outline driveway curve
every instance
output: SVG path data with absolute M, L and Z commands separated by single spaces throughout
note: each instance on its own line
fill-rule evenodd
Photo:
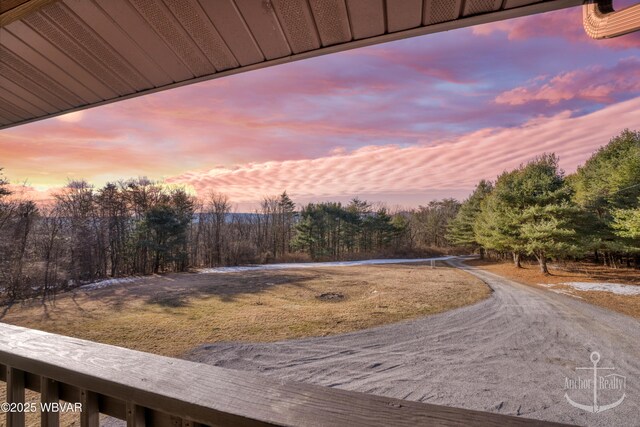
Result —
M 574 298 L 520 284 L 483 270 L 468 266 L 457 258 L 448 263 L 482 279 L 493 289 L 492 297 L 474 305 L 423 318 L 341 335 L 268 343 L 219 343 L 200 346 L 185 356 L 192 360 L 238 370 L 253 371 L 280 379 L 305 382 L 411 400 L 589 426 L 640 426 L 640 322 L 636 319 L 585 303 Z M 591 413 L 571 406 L 565 398 L 565 391 L 574 400 L 589 405 L 593 399 L 592 390 L 566 390 L 568 380 L 589 377 L 588 371 L 576 371 L 575 367 L 589 367 L 592 351 L 600 354 L 599 367 L 616 367 L 612 372 L 626 377 L 625 399 L 619 406 L 600 413 Z M 605 404 L 618 399 L 623 391 L 601 389 L 599 404 Z

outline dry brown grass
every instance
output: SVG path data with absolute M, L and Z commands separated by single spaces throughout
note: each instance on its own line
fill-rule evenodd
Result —
M 490 289 L 476 278 L 459 270 L 442 266 L 432 269 L 426 265 L 407 264 L 376 266 L 201 275 L 179 274 L 143 279 L 139 282 L 86 292 L 82 291 L 60 295 L 54 303 L 28 302 L 8 308 L 0 321 L 13 324 L 169 356 L 178 356 L 200 344 L 219 341 L 270 341 L 341 333 L 437 313 L 477 302 L 490 294 Z M 68 413 L 61 416 L 62 425 L 79 425 L 77 415 Z M 344 295 L 343 299 L 325 302 L 317 297 L 325 292 Z M 38 414 L 27 414 L 27 426 L 39 426 Z M 27 401 L 38 401 L 39 393 L 27 392 Z M 0 402 L 5 400 L 4 387 L 0 387 Z
M 569 263 L 562 265 L 554 265 L 550 266 L 551 275 L 545 275 L 540 272 L 537 264 L 529 263 L 523 263 L 523 268 L 518 269 L 511 262 L 501 262 L 472 260 L 467 263 L 484 269 L 524 284 L 540 287 L 541 284 L 556 285 L 551 288 L 563 291 L 579 297 L 587 302 L 638 318 L 640 318 L 640 295 L 618 295 L 610 292 L 592 291 L 583 291 L 559 284 L 566 282 L 579 282 L 622 283 L 640 286 L 640 272 L 634 269 L 622 268 L 615 269 L 587 263 Z
M 447 267 L 432 269 L 423 265 L 409 264 L 340 268 L 327 268 L 200 275 L 194 274 L 179 274 L 143 279 L 139 282 L 86 292 L 80 291 L 59 296 L 54 303 L 29 302 L 10 307 L 2 318 L 3 322 L 169 356 L 177 356 L 202 343 L 225 341 L 270 341 L 342 333 L 440 312 L 473 303 L 488 296 L 490 291 L 481 281 L 461 271 Z M 345 298 L 337 301 L 323 301 L 317 296 L 328 292 L 341 293 Z

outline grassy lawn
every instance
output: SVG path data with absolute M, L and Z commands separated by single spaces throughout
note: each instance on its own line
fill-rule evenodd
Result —
M 580 298 L 587 302 L 638 318 L 640 318 L 640 295 L 621 295 L 608 292 L 578 290 L 560 283 L 575 282 L 620 283 L 640 286 L 640 272 L 634 269 L 622 268 L 615 269 L 587 263 L 568 263 L 564 265 L 549 265 L 551 275 L 545 275 L 540 272 L 537 263 L 523 263 L 522 268 L 518 269 L 511 262 L 503 262 L 472 260 L 467 263 L 522 283 L 534 286 L 551 285 L 551 289 L 563 291 Z
M 80 291 L 59 295 L 54 304 L 35 301 L 14 305 L 6 310 L 1 321 L 23 326 L 164 355 L 178 357 L 193 347 L 204 343 L 224 341 L 261 342 L 342 333 L 445 311 L 476 302 L 488 296 L 491 291 L 481 281 L 464 272 L 444 266 L 432 269 L 424 264 L 389 265 L 251 272 L 220 274 L 176 274 L 141 279 L 137 282 L 88 291 Z
M 137 282 L 89 291 L 79 291 L 59 295 L 55 302 L 31 301 L 7 307 L 0 321 L 13 324 L 169 356 L 179 356 L 197 345 L 219 341 L 270 341 L 342 333 L 445 311 L 473 303 L 489 296 L 491 290 L 476 278 L 459 270 L 442 266 L 432 269 L 428 265 L 406 264 L 357 267 L 219 274 L 178 274 L 141 279 Z M 78 416 L 67 412 L 61 416 L 62 425 L 79 426 Z M 27 414 L 27 426 L 39 426 L 38 414 Z M 27 401 L 38 402 L 39 394 L 27 391 Z M 0 402 L 5 400 L 5 385 L 0 382 Z

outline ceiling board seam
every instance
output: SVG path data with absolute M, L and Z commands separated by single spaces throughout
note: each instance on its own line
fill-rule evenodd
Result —
M 3 113 L 4 117 L 6 117 L 11 121 L 9 122 L 14 122 L 16 121 L 10 118 L 12 116 L 18 119 L 18 121 L 22 121 L 26 119 L 25 118 L 21 116 L 7 110 L 0 106 L 0 113 Z M 25 116 L 28 117 L 30 116 Z
M 33 115 L 29 114 L 23 110 L 19 110 L 21 111 L 13 114 L 14 116 L 18 117 L 18 121 L 13 123 L 22 123 L 27 121 L 31 119 L 38 120 L 43 116 L 36 116 L 34 117 Z M 0 103 L 5 103 L 7 107 L 12 109 L 13 112 L 15 112 L 17 107 L 1 99 L 0 98 Z
M 45 108 L 32 102 L 21 96 L 18 96 L 15 92 L 11 92 L 16 96 L 17 96 L 24 101 L 48 113 L 47 108 L 55 111 L 60 109 L 47 101 L 43 99 L 38 95 L 25 88 L 24 86 L 11 79 L 5 75 L 0 75 L 0 82 L 3 79 L 9 82 L 34 97 L 36 100 L 45 105 Z M 1 85 L 3 90 L 9 91 L 6 85 Z
M 14 120 L 7 116 L 4 116 L 3 113 L 4 110 L 0 109 L 0 125 L 7 125 L 13 122 Z
M 146 81 L 148 85 L 153 87 L 153 84 L 150 82 L 140 73 L 121 55 L 82 19 L 78 16 L 69 8 L 63 2 L 59 2 L 60 8 L 69 15 L 71 20 L 77 20 L 76 24 L 90 36 L 94 37 L 98 43 L 106 44 L 105 49 L 109 50 L 108 47 L 112 47 L 112 52 L 108 52 L 117 60 L 119 59 L 126 67 L 128 65 L 131 71 L 138 74 L 138 78 L 142 78 L 142 82 Z M 75 43 L 91 56 L 100 64 L 104 65 L 105 70 L 109 70 L 111 74 L 121 81 L 124 85 L 129 87 L 133 92 L 137 91 L 136 86 L 133 82 L 130 83 L 124 76 L 117 71 L 114 64 L 110 64 L 110 61 L 102 58 L 97 53 L 86 47 L 81 43 L 77 42 Z M 44 12 L 54 24 L 70 38 L 76 41 L 76 37 L 60 23 L 48 14 L 45 8 Z
M 236 68 L 240 66 L 240 62 L 226 40 L 222 34 L 215 25 L 215 24 L 209 16 L 204 10 L 202 6 L 198 0 L 194 0 L 194 3 L 198 9 L 198 12 L 203 15 L 206 22 L 209 22 L 213 29 L 220 39 L 228 51 L 235 61 L 237 65 L 232 68 Z M 212 65 L 218 70 L 214 63 Z
M 382 0 L 383 17 L 384 33 L 384 34 L 388 34 L 389 32 L 388 15 L 387 4 L 387 0 Z
M 109 52 L 120 60 L 128 68 L 151 87 L 155 87 L 152 81 L 145 76 L 144 72 L 140 70 L 123 55 L 119 53 L 117 47 L 113 45 L 103 38 L 99 32 L 95 30 L 81 17 L 73 10 L 65 4 L 64 6 L 68 14 L 73 16 L 79 21 L 85 24 L 86 28 L 96 39 L 107 47 L 111 47 L 112 52 Z M 102 15 L 105 19 L 111 19 L 109 15 L 104 12 L 93 0 L 82 0 L 85 1 L 90 1 Z M 127 81 L 125 77 L 121 75 L 114 69 L 113 72 L 120 75 L 121 79 Z M 132 86 L 134 90 L 136 90 L 136 86 Z M 128 37 L 127 33 L 123 34 Z
M 20 99 L 23 102 L 34 108 L 34 111 L 40 110 L 43 113 L 36 113 L 36 116 L 40 117 L 44 114 L 49 114 L 49 113 L 34 105 L 33 104 L 17 95 L 8 88 L 3 88 L 3 94 L 8 94 L 12 95 L 16 98 Z M 17 106 L 14 102 L 10 101 L 3 97 L 2 98 L 3 100 L 18 109 L 23 111 L 27 113 L 27 117 L 33 115 L 33 114 L 21 107 Z
M 32 87 L 35 86 L 39 88 L 41 93 L 39 94 L 32 91 L 32 89 L 26 87 L 22 84 L 9 76 L 5 74 L 2 76 L 13 83 L 40 100 L 45 103 L 57 110 L 60 108 L 52 104 L 47 100 L 43 99 L 41 94 L 49 95 L 51 98 L 55 98 L 60 105 L 68 105 L 69 107 L 73 107 L 73 104 L 68 103 L 51 92 L 46 88 L 43 87 L 32 79 L 25 75 L 21 73 L 13 67 L 5 63 L 3 66 L 11 70 L 30 82 Z
M 347 3 L 347 0 L 343 0 L 345 6 L 347 17 L 349 28 L 349 29 L 351 40 L 352 42 L 354 39 L 353 27 L 352 23 L 350 11 L 349 7 Z
M 286 21 L 285 15 L 287 8 L 282 4 L 287 4 L 287 2 L 292 0 L 279 0 L 279 2 L 275 4 L 270 0 L 268 2 L 273 11 L 277 21 L 283 32 L 283 34 L 289 45 L 289 49 L 292 54 L 298 54 L 313 51 L 324 47 L 317 28 L 316 26 L 315 17 L 309 4 L 309 0 L 300 0 L 300 2 L 295 2 L 295 4 L 304 5 L 312 23 L 312 25 L 315 30 L 315 39 L 313 39 L 313 35 L 309 34 L 311 39 L 310 44 L 315 45 L 317 40 L 317 47 L 313 47 L 309 49 L 305 46 L 297 52 L 294 48 L 296 33 L 295 25 L 288 26 L 289 31 L 284 30 Z M 306 45 L 308 40 L 301 40 Z M 282 13 L 282 20 L 279 18 Z M 304 15 L 304 10 L 300 12 Z M 290 32 L 291 39 L 288 34 L 288 32 Z
M 189 66 L 165 39 L 156 29 L 145 17 L 135 6 L 133 3 L 129 3 L 131 10 L 140 18 L 142 22 L 146 23 L 147 27 L 154 33 L 155 33 L 159 40 L 169 51 L 173 53 L 176 59 L 192 74 L 192 78 L 196 76 L 196 73 Z
M 111 97 L 119 95 L 118 91 L 113 88 L 108 84 L 101 78 L 95 75 L 91 70 L 72 55 L 67 50 L 57 46 L 56 42 L 50 39 L 44 34 L 35 28 L 35 26 L 27 21 L 23 21 L 34 31 L 50 43 L 77 65 L 84 70 L 94 79 L 108 91 L 112 93 Z M 34 15 L 30 18 L 37 18 L 42 20 L 48 25 L 54 25 L 56 24 L 47 23 L 45 19 L 41 16 Z M 103 96 L 99 96 L 99 98 L 109 99 L 111 98 L 104 98 Z M 57 27 L 53 27 L 54 31 Z M 71 43 L 75 43 L 72 39 Z M 68 38 L 68 34 L 66 37 Z
M 293 47 L 288 35 L 287 34 L 281 21 L 280 20 L 279 14 L 276 12 L 274 4 L 270 1 L 269 0 L 265 3 L 269 5 L 282 34 L 288 46 L 288 49 L 290 53 L 290 56 L 295 55 Z
M 446 31 L 456 28 L 463 28 L 488 22 L 493 22 L 526 15 L 578 5 L 578 0 L 555 0 L 499 11 L 492 18 L 491 14 L 487 14 L 465 17 L 458 22 L 445 22 L 378 36 L 368 38 L 349 43 L 346 48 L 342 45 L 337 45 L 270 60 L 237 69 L 233 69 L 218 73 L 210 74 L 187 81 L 183 81 L 161 87 L 122 96 L 113 99 L 95 103 L 90 106 L 98 106 L 133 98 L 145 94 L 153 93 L 163 90 L 182 86 L 188 84 L 200 82 L 229 75 L 253 70 L 265 67 L 318 56 L 339 51 L 372 45 L 377 43 L 403 39 L 409 37 Z M 55 113 L 35 118 L 30 114 L 27 119 L 6 126 L 0 126 L 1 129 L 48 118 L 87 108 L 79 106 L 70 110 Z M 276 16 L 274 23 L 279 23 Z
M 215 65 L 213 56 L 211 59 L 204 49 L 193 36 L 191 31 L 187 29 L 176 15 L 166 3 L 166 0 L 161 3 L 163 3 L 175 21 L 184 31 L 188 39 L 202 55 L 205 59 L 213 68 L 217 72 L 224 70 Z M 236 63 L 235 66 L 226 69 L 238 68 L 239 63 L 231 51 L 222 37 L 206 14 L 201 8 L 198 2 L 194 0 L 191 4 L 195 3 L 201 12 L 196 14 L 206 16 L 206 21 L 203 23 L 210 22 L 213 27 L 213 35 L 217 34 L 220 39 L 231 55 Z
M 11 112 L 10 112 L 1 106 L 0 107 L 0 114 L 2 114 L 2 115 L 10 120 L 10 122 L 15 122 L 17 118 L 17 120 L 23 120 L 22 118 L 15 114 Z M 11 118 L 14 117 L 15 119 Z
M 313 9 L 310 4 L 310 0 L 305 0 L 306 5 L 311 17 L 311 21 L 313 22 L 313 28 L 320 46 L 323 46 L 322 38 L 316 20 L 315 14 L 313 13 Z
M 149 27 L 167 47 L 171 51 L 193 76 L 192 78 L 198 77 L 198 73 L 194 70 L 180 54 L 165 38 L 147 18 L 138 9 L 135 4 L 131 3 L 132 6 L 135 11 Z M 168 8 L 167 7 L 168 12 L 173 16 Z M 196 45 L 196 47 L 199 52 L 199 47 L 198 49 Z M 208 61 L 209 63 L 208 59 L 204 58 Z M 162 3 L 165 7 L 164 3 Z
M 140 46 L 138 42 L 130 36 L 128 32 L 123 29 L 121 25 L 117 21 L 113 19 L 110 14 L 105 11 L 95 0 L 89 0 L 103 15 L 109 21 L 120 30 L 124 37 L 126 37 L 132 44 L 136 46 L 141 54 L 151 63 L 156 65 L 159 70 L 163 73 L 168 80 L 174 81 L 170 73 L 159 63 L 150 55 L 148 54 L 147 50 Z M 132 6 L 132 10 L 137 14 L 137 10 Z M 152 85 L 154 88 L 159 86 Z M 164 43 L 161 37 L 160 40 Z
M 72 80 L 76 82 L 80 86 L 84 87 L 89 92 L 99 99 L 105 99 L 64 69 L 49 59 L 33 46 L 30 45 L 16 34 L 4 28 L 14 37 L 27 46 L 36 54 L 41 57 L 41 58 L 55 67 Z M 63 89 L 67 90 L 87 105 L 90 101 L 78 94 L 74 92 L 63 83 L 51 76 L 47 75 L 48 78 L 60 85 Z M 76 62 L 60 49 L 57 49 L 62 55 L 66 57 L 72 62 Z M 25 26 L 35 32 L 42 37 L 44 37 L 28 24 L 23 22 Z M 30 62 L 25 60 L 26 63 L 38 70 L 38 68 Z
M 245 29 L 249 35 L 253 44 L 262 57 L 263 62 L 267 58 L 265 54 L 260 47 L 254 34 L 246 20 L 240 9 L 237 5 L 235 0 L 229 0 L 232 6 L 242 23 Z
M 40 83 L 25 72 L 18 69 L 5 60 L 3 66 L 13 70 L 13 72 L 19 75 L 55 98 L 62 104 L 66 104 L 72 107 L 77 101 L 86 102 L 83 98 L 79 96 L 72 91 L 68 89 L 51 77 L 43 74 L 32 64 L 24 58 L 14 52 L 6 46 L 2 46 L 3 49 L 8 52 L 9 55 L 13 55 L 17 59 L 13 59 L 17 62 L 21 61 L 25 64 L 27 68 L 31 67 L 35 72 L 34 74 L 41 80 L 45 81 L 49 80 L 49 86 L 60 86 L 57 88 L 50 88 Z M 68 92 L 71 96 L 75 98 L 71 103 L 67 101 L 57 93 L 60 90 Z M 38 54 L 38 51 L 33 50 Z M 12 78 L 11 80 L 15 82 Z
M 88 74 L 100 85 L 109 92 L 114 93 L 117 97 L 117 93 L 100 79 L 98 78 L 89 70 L 82 64 L 80 63 L 72 56 L 64 50 L 58 47 L 55 43 L 50 40 L 43 34 L 38 30 L 31 24 L 25 21 L 21 21 L 32 31 L 36 33 L 54 47 L 62 55 L 66 57 L 69 61 L 73 63 L 77 66 L 82 69 Z M 87 89 L 91 90 L 91 92 L 95 94 L 97 98 L 105 100 L 106 99 L 112 99 L 110 98 L 106 98 L 98 93 L 92 90 L 87 86 L 83 84 Z M 81 82 L 79 80 L 75 79 L 76 81 Z M 43 54 L 39 52 L 41 55 Z
M 182 24 L 175 14 L 167 4 L 163 0 L 159 0 L 166 8 L 175 21 L 184 31 L 188 38 L 195 47 L 202 55 L 206 60 L 214 69 L 217 73 L 219 71 L 217 67 L 213 64 L 211 59 L 210 59 L 190 33 Z
M 82 52 L 95 63 L 94 65 L 102 66 L 103 72 L 108 75 L 114 81 L 111 83 L 117 83 L 122 87 L 118 88 L 111 86 L 111 89 L 120 96 L 120 92 L 132 91 L 136 91 L 135 87 L 125 80 L 106 62 L 90 49 L 86 48 L 70 31 L 47 12 L 48 8 L 44 8 L 42 12 L 54 27 L 66 36 L 68 40 L 75 44 L 81 52 Z M 64 5 L 61 1 L 60 3 L 55 3 L 55 5 Z M 95 72 L 91 73 L 95 76 Z

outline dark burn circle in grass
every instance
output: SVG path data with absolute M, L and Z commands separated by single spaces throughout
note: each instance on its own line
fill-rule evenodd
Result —
M 316 298 L 322 301 L 335 302 L 344 300 L 346 298 L 344 294 L 335 292 L 327 292 L 316 296 Z

